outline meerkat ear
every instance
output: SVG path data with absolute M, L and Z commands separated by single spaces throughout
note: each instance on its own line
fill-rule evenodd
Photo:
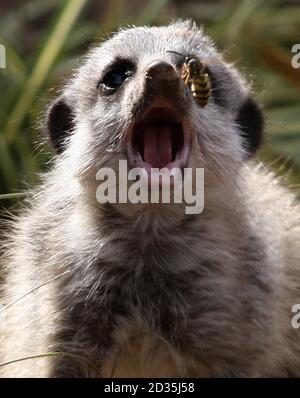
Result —
M 74 114 L 71 106 L 67 100 L 66 95 L 63 94 L 54 100 L 48 109 L 45 119 L 44 124 L 44 129 L 52 145 L 58 154 L 63 152 L 65 145 L 65 141 L 74 128 Z
M 236 120 L 239 125 L 241 130 L 241 134 L 244 140 L 244 145 L 248 155 L 247 158 L 253 157 L 261 144 L 263 136 L 264 120 L 262 112 L 258 105 L 251 96 L 248 96 L 239 109 L 238 114 Z

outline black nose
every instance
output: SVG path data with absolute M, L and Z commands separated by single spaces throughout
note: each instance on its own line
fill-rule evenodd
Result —
M 154 78 L 160 80 L 174 80 L 178 78 L 178 76 L 175 70 L 172 65 L 164 61 L 154 61 L 148 65 L 146 69 L 146 77 L 149 78 Z

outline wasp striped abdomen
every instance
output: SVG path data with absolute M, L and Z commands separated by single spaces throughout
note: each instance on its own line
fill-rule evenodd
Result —
M 188 85 L 193 97 L 196 101 L 198 105 L 202 107 L 206 106 L 209 100 L 211 93 L 211 87 L 210 78 L 208 74 L 205 70 L 205 66 L 196 58 L 189 58 L 187 57 L 184 64 L 183 68 L 182 77 L 186 85 Z
M 192 95 L 196 101 L 199 106 L 204 107 L 208 103 L 211 93 L 211 87 L 209 75 L 206 72 L 198 77 L 191 79 L 190 84 L 190 88 Z

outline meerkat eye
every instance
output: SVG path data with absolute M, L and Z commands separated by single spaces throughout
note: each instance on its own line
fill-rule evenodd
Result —
M 133 65 L 129 62 L 121 62 L 123 63 L 118 63 L 111 67 L 109 69 L 105 74 L 101 81 L 100 82 L 100 86 L 104 89 L 107 94 L 113 93 L 114 92 L 121 87 L 125 80 L 129 79 L 132 75 L 133 75 L 134 71 Z

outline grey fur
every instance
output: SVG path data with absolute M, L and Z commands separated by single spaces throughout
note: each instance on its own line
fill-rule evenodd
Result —
M 292 306 L 300 301 L 299 242 L 299 207 L 293 195 L 279 185 L 273 175 L 246 158 L 247 146 L 239 124 L 239 109 L 249 98 L 249 88 L 233 66 L 226 64 L 209 39 L 193 25 L 179 22 L 166 27 L 145 27 L 122 30 L 100 46 L 92 50 L 63 92 L 62 97 L 72 115 L 72 123 L 65 124 L 64 146 L 56 157 L 53 169 L 44 175 L 43 182 L 27 201 L 27 207 L 13 224 L 2 261 L 7 272 L 1 301 L 5 318 L 1 325 L 0 362 L 7 362 L 20 358 L 53 352 L 64 354 L 26 360 L 0 367 L 0 376 L 48 377 L 132 375 L 238 377 L 300 375 L 300 332 L 291 327 Z M 103 166 L 116 167 L 118 159 L 126 159 L 126 152 L 120 143 L 129 126 L 158 96 L 170 101 L 190 121 L 194 133 L 189 167 L 205 167 L 205 210 L 200 216 L 186 216 L 181 205 L 100 205 L 95 201 L 96 171 Z M 179 78 L 171 82 L 145 78 L 145 74 L 154 60 L 175 64 L 178 58 L 166 50 L 197 55 L 209 63 L 214 82 L 213 98 L 205 108 L 199 108 Z M 115 96 L 103 96 L 97 87 L 104 70 L 116 57 L 130 58 L 136 65 L 135 76 Z M 49 121 L 57 108 L 49 108 L 46 125 L 51 135 L 53 127 Z

